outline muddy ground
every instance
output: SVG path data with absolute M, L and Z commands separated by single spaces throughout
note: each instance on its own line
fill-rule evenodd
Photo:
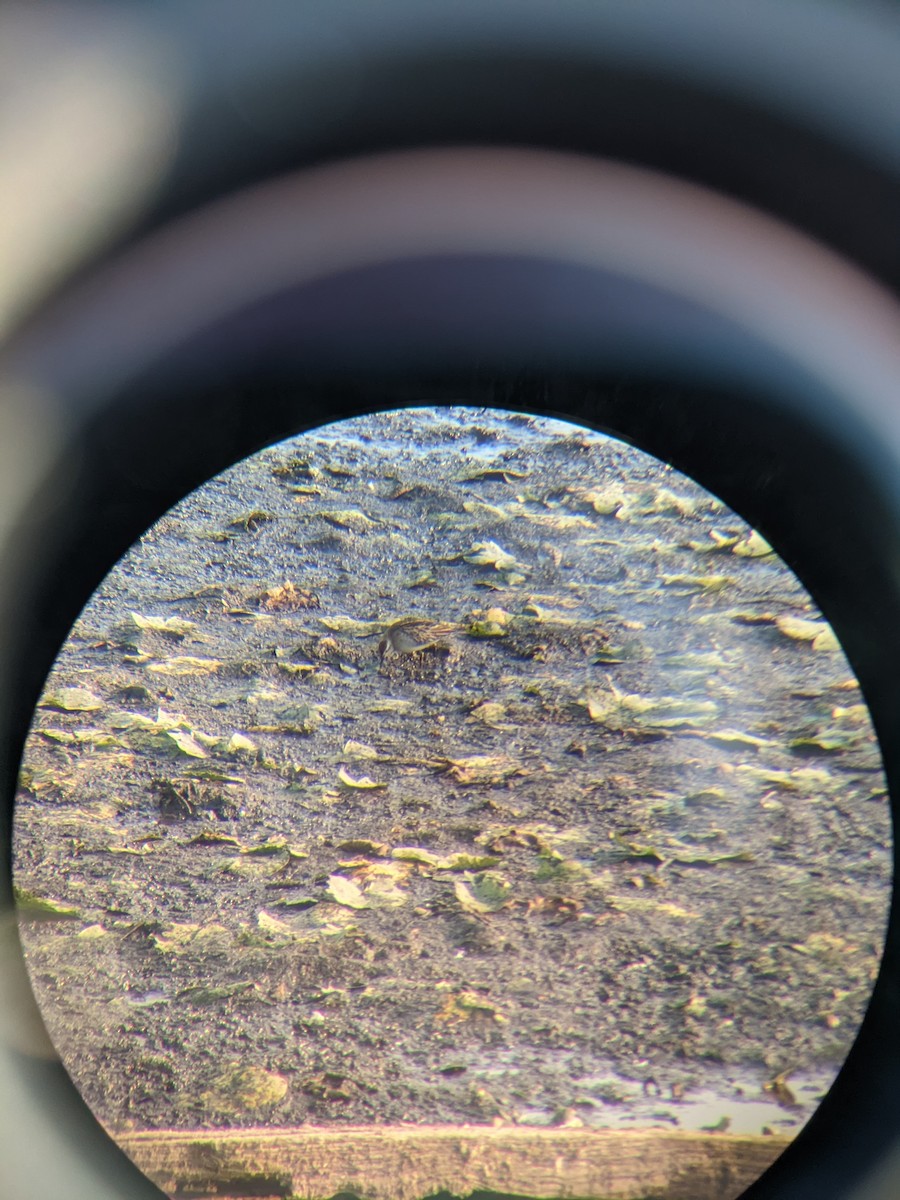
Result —
M 212 481 L 161 520 L 111 573 L 77 624 L 48 683 L 24 757 L 14 846 L 23 940 L 37 998 L 63 1060 L 93 1110 L 112 1130 L 343 1122 L 645 1124 L 795 1132 L 836 1073 L 863 1014 L 880 957 L 890 881 L 888 813 L 878 747 L 845 660 L 802 587 L 742 522 L 692 483 L 626 445 L 530 418 L 457 408 L 372 416 L 275 447 Z M 411 613 L 458 625 L 434 650 L 377 658 L 384 623 Z

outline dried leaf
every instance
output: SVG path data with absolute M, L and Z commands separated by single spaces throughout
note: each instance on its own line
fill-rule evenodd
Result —
M 189 732 L 177 730 L 168 730 L 166 735 L 182 754 L 195 758 L 208 758 L 208 753 Z
M 461 785 L 483 785 L 503 782 L 517 775 L 527 775 L 527 770 L 514 760 L 504 755 L 475 755 L 457 759 L 447 759 L 443 761 L 441 768 Z
M 516 515 L 534 525 L 560 532 L 566 532 L 576 529 L 595 529 L 594 523 L 583 515 L 559 512 L 551 513 L 535 512 L 520 508 Z
M 734 623 L 745 625 L 774 625 L 778 619 L 776 615 L 770 612 L 759 612 L 736 610 L 731 610 L 727 615 Z
M 660 697 L 646 697 L 621 692 L 612 685 L 609 691 L 601 691 L 589 687 L 582 702 L 586 705 L 591 720 L 601 723 L 612 729 L 624 729 L 634 725 L 654 729 L 674 729 L 708 721 L 718 713 L 718 707 L 714 701 L 696 698 Z
M 464 880 L 455 880 L 454 889 L 457 900 L 463 910 L 475 914 L 494 913 L 508 904 L 512 885 L 503 877 L 494 871 L 485 871 L 474 877 L 467 876 Z
M 60 730 L 49 728 L 44 728 L 33 731 L 37 736 L 55 743 L 69 745 L 88 745 L 95 749 L 109 749 L 123 746 L 125 743 L 106 731 L 97 729 L 75 730 Z
M 815 752 L 836 753 L 859 746 L 862 737 L 858 730 L 841 730 L 836 728 L 829 730 L 821 730 L 816 733 L 794 739 L 789 743 L 790 749 L 800 752 L 808 751 Z
M 532 601 L 524 606 L 525 614 L 533 616 L 538 624 L 545 623 L 566 626 L 572 626 L 581 623 L 566 613 L 542 606 Z
M 504 522 L 510 519 L 510 514 L 500 507 L 479 501 L 467 501 L 463 503 L 463 510 L 476 519 L 482 526 L 487 524 Z
M 361 621 L 345 615 L 331 615 L 319 618 L 319 622 L 331 631 L 349 635 L 358 638 L 366 638 L 384 632 L 384 622 L 378 621 Z
M 663 515 L 686 517 L 693 516 L 701 506 L 701 502 L 696 499 L 679 495 L 664 487 L 656 488 L 649 486 L 634 495 L 628 494 L 625 503 L 616 513 L 617 518 L 623 520 Z
M 182 843 L 184 846 L 227 846 L 240 848 L 241 844 L 239 840 L 233 836 L 219 833 L 214 830 L 205 830 Z
M 379 752 L 373 747 L 364 743 L 351 739 L 345 742 L 342 753 L 348 758 L 355 759 L 373 760 L 379 758 Z
M 241 777 L 232 775 L 213 765 L 207 765 L 203 763 L 186 764 L 182 770 L 182 774 L 188 778 L 211 782 L 221 783 L 234 786 L 242 785 L 246 781 Z
M 222 748 L 222 752 L 227 755 L 233 757 L 241 755 L 254 755 L 258 753 L 259 749 L 258 745 L 249 738 L 238 732 L 234 732 L 228 739 Z
M 163 661 L 147 664 L 147 670 L 156 673 L 177 676 L 186 676 L 209 675 L 218 671 L 223 665 L 221 661 L 212 659 L 189 656 L 176 656 Z
M 870 722 L 870 714 L 867 704 L 860 703 L 845 707 L 837 706 L 832 709 L 831 715 L 834 720 L 841 721 L 854 725 L 867 726 Z
M 835 787 L 835 779 L 828 771 L 811 768 L 799 768 L 791 771 L 757 767 L 747 764 L 740 764 L 732 769 L 746 778 L 768 787 L 774 787 L 784 791 L 794 792 L 807 791 L 827 791 Z
M 357 779 L 353 777 L 342 767 L 338 770 L 338 778 L 340 783 L 345 787 L 352 789 L 370 790 L 383 789 L 389 786 L 385 783 L 377 782 L 366 776 Z
M 733 853 L 719 854 L 693 854 L 682 851 L 673 855 L 671 861 L 684 866 L 695 866 L 699 867 L 714 866 L 729 863 L 751 863 L 755 861 L 754 855 L 748 851 L 738 851 Z
M 732 577 L 721 575 L 708 575 L 698 576 L 682 574 L 683 575 L 662 575 L 661 580 L 664 586 L 681 588 L 690 591 L 717 593 L 736 582 Z
M 190 727 L 187 717 L 183 714 L 168 713 L 159 707 L 156 717 L 149 717 L 143 714 L 124 711 L 111 713 L 107 722 L 112 729 L 123 731 L 145 731 L 149 733 L 162 733 L 176 728 L 189 729 Z
M 718 652 L 700 652 L 696 653 L 688 652 L 671 655 L 667 655 L 663 661 L 662 665 L 668 668 L 703 671 L 717 670 L 728 665 L 727 661 L 723 655 Z
M 499 638 L 506 637 L 508 633 L 507 629 L 502 625 L 493 621 L 477 620 L 470 623 L 466 629 L 466 633 L 473 638 Z
M 681 548 L 688 549 L 700 554 L 723 553 L 729 552 L 740 542 L 740 534 L 724 535 L 713 529 L 709 533 L 709 542 L 688 541 L 680 543 Z
M 362 511 L 358 509 L 346 509 L 342 510 L 322 510 L 318 515 L 322 518 L 338 528 L 345 529 L 358 534 L 365 533 L 376 527 L 378 523 Z
M 375 909 L 391 909 L 401 907 L 408 902 L 409 896 L 397 886 L 396 880 L 388 877 L 375 877 L 368 882 L 364 890 L 364 896 L 368 907 Z
M 82 919 L 81 914 L 78 909 L 53 899 L 39 897 L 30 892 L 16 886 L 13 890 L 17 913 L 20 919 L 24 921 L 44 922 L 78 920 Z
M 403 582 L 402 586 L 407 589 L 433 588 L 439 586 L 439 581 L 430 570 L 426 569 L 416 573 Z
M 431 867 L 437 867 L 442 860 L 441 856 L 422 848 L 401 846 L 394 848 L 391 852 L 391 857 L 398 860 L 412 862 Z
M 356 883 L 340 875 L 333 874 L 328 877 L 327 893 L 336 903 L 353 909 L 362 910 L 370 907 L 369 901 Z
M 840 645 L 831 627 L 825 621 L 815 621 L 787 616 L 781 616 L 776 619 L 775 623 L 779 631 L 785 636 L 793 640 L 806 641 L 811 643 L 814 650 L 832 652 L 840 650 Z
M 732 547 L 731 552 L 736 556 L 748 558 L 757 558 L 766 557 L 774 553 L 772 547 L 759 533 L 754 530 L 743 540 Z
M 38 703 L 38 707 L 54 709 L 63 711 L 80 712 L 95 711 L 104 708 L 104 703 L 101 698 L 86 688 L 78 687 L 63 687 L 44 694 Z
M 686 909 L 676 904 L 640 897 L 607 896 L 607 902 L 610 907 L 618 911 L 627 912 L 651 912 L 681 920 L 692 920 L 699 919 L 700 914 Z
M 141 631 L 161 634 L 179 640 L 183 639 L 188 633 L 196 629 L 196 623 L 176 616 L 165 618 L 147 617 L 135 612 L 130 612 L 130 618 L 136 628 Z
M 242 849 L 241 853 L 248 856 L 268 857 L 279 855 L 288 850 L 288 844 L 285 838 L 274 838 L 254 845 L 246 846 Z
M 193 923 L 173 923 L 162 930 L 151 934 L 151 940 L 160 953 L 178 955 L 203 950 L 215 953 L 232 944 L 232 935 L 223 925 L 215 923 L 204 925 Z
M 290 940 L 294 939 L 294 931 L 288 923 L 270 914 L 263 909 L 257 915 L 257 927 L 265 934 Z
M 497 865 L 501 861 L 498 857 L 490 855 L 481 855 L 464 852 L 460 852 L 440 858 L 436 865 L 436 869 L 443 870 L 456 871 L 461 870 L 466 871 L 470 870 L 479 871 L 488 869 Z
M 528 567 L 520 563 L 511 555 L 505 551 L 494 541 L 475 543 L 467 553 L 463 555 L 464 560 L 474 565 L 491 566 L 498 571 L 528 571 Z
M 697 735 L 707 740 L 727 745 L 744 745 L 759 749 L 777 745 L 776 742 L 743 732 L 738 730 L 726 728 L 721 730 L 704 732 L 697 731 Z

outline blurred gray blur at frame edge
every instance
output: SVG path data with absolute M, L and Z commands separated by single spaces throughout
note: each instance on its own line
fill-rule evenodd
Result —
M 0 1130 L 11 1194 L 29 1197 L 56 1194 L 104 1196 L 158 1194 L 108 1143 L 89 1113 L 79 1103 L 61 1067 L 49 1057 L 38 1026 L 27 1028 L 35 1019 L 12 928 L 5 927 L 6 953 L 12 965 L 4 980 L 12 995 L 3 1005 L 4 1018 L 13 1025 L 4 1031 L 2 1078 L 0 1082 Z M 636 57 L 649 72 L 669 55 L 680 58 L 678 71 L 701 78 L 704 71 L 721 74 L 728 59 L 718 52 L 723 44 L 737 50 L 736 38 L 746 29 L 728 30 L 728 17 L 709 4 L 635 6 L 630 17 L 624 7 L 600 6 L 591 18 L 577 4 L 557 6 L 550 24 L 545 24 L 547 6 L 528 4 L 520 9 L 521 34 L 533 45 L 538 29 L 550 30 L 566 48 L 565 26 L 570 19 L 579 39 L 591 32 L 599 39 L 604 32 L 624 62 Z M 896 170 L 900 155 L 895 135 L 882 134 L 883 122 L 870 120 L 873 104 L 896 83 L 880 76 L 877 68 L 891 57 L 896 63 L 900 37 L 887 9 L 859 17 L 858 28 L 847 7 L 811 5 L 797 6 L 821 41 L 822 56 L 809 55 L 810 76 L 825 69 L 827 49 L 838 32 L 847 34 L 841 49 L 858 68 L 874 43 L 879 46 L 869 78 L 848 95 L 816 89 L 814 79 L 805 94 L 800 76 L 780 94 L 784 105 L 796 104 L 795 119 L 810 118 L 843 142 L 866 143 L 860 152 L 883 170 Z M 54 415 L 54 399 L 24 395 L 12 400 L 0 417 L 5 423 L 3 452 L 20 471 L 8 470 L 2 500 L 7 513 L 25 513 L 35 494 L 46 487 L 46 475 L 70 454 L 71 416 L 63 410 Z M 425 15 L 408 25 L 413 6 L 395 5 L 385 8 L 394 19 L 374 22 L 361 5 L 334 5 L 332 23 L 305 52 L 344 54 L 350 45 L 349 61 L 364 62 L 367 54 L 378 55 L 392 35 L 398 41 L 393 53 L 416 55 L 416 40 L 439 43 L 450 36 L 446 28 L 431 28 Z M 224 27 L 215 24 L 215 6 L 199 5 L 190 18 L 176 16 L 176 5 L 160 7 L 159 25 L 147 24 L 147 38 L 158 54 L 160 44 L 179 51 L 181 78 L 197 77 L 186 85 L 184 103 L 197 121 L 202 106 L 196 98 L 210 82 L 203 74 L 215 70 L 210 61 L 202 62 L 196 44 L 206 30 L 217 49 L 233 51 L 237 43 L 225 41 Z M 460 5 L 452 38 L 455 53 L 475 46 L 482 55 L 493 40 L 513 34 L 493 27 L 497 16 L 479 20 L 480 6 Z M 895 1169 L 886 1157 L 868 1172 L 864 1167 L 850 1173 L 841 1194 L 860 1200 L 878 1200 L 896 1192 Z M 266 29 L 263 22 L 252 23 L 249 32 L 263 62 L 276 52 L 274 32 L 280 21 L 291 24 L 288 7 L 275 6 L 279 17 Z M 773 47 L 771 61 L 781 68 L 772 78 L 784 78 L 784 70 L 801 66 L 759 20 L 756 36 Z M 145 198 L 130 198 L 119 229 L 127 231 L 145 204 L 152 208 L 155 182 L 151 177 Z M 123 4 L 119 47 L 141 41 L 143 20 L 129 28 L 133 14 Z M 746 67 L 733 81 L 751 93 L 769 86 Z M 323 107 L 333 127 L 350 118 L 333 95 Z M 781 22 L 799 21 L 798 16 L 776 15 L 776 5 L 759 7 L 783 33 Z M 327 154 L 328 128 L 312 140 L 315 155 Z M 681 25 L 668 48 L 662 44 L 664 32 L 672 33 L 676 9 Z M 296 47 L 292 38 L 284 38 L 276 49 L 288 57 Z M 101 252 L 101 232 L 85 248 L 85 254 Z M 309 5 L 297 10 L 297 25 L 309 20 Z M 818 1180 L 803 1195 L 825 1195 Z M 706 42 L 701 34 L 706 21 L 710 38 L 725 39 L 718 44 Z M 62 5 L 61 12 L 77 15 L 80 5 Z M 4 589 L 16 588 L 8 572 L 2 579 Z M 501 5 L 505 21 L 513 21 L 512 9 Z M 893 448 L 885 453 L 884 462 L 896 462 Z M 16 613 L 8 597 L 3 597 L 5 611 Z M 155 161 L 165 176 L 165 154 Z M 778 99 L 770 92 L 764 103 L 777 105 Z M 58 443 L 53 446 L 53 425 L 58 422 Z M 735 26 L 745 20 L 735 8 Z M 311 424 L 329 414 L 317 412 Z M 811 101 L 821 96 L 821 109 Z M 656 36 L 647 32 L 656 22 Z M 821 8 L 821 28 L 815 21 Z M 149 68 L 150 79 L 160 78 Z

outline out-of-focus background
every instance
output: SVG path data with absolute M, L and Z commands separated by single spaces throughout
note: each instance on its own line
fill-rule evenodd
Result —
M 193 211 L 292 171 L 366 153 L 476 144 L 596 154 L 701 187 L 774 216 L 812 241 L 773 240 L 753 279 L 756 228 L 718 205 L 691 208 L 722 259 L 699 264 L 657 253 L 639 269 L 660 290 L 690 276 L 696 299 L 731 304 L 729 319 L 747 322 L 781 349 L 859 397 L 859 422 L 883 433 L 884 453 L 900 461 L 892 412 L 896 318 L 890 293 L 900 285 L 900 251 L 896 231 L 900 140 L 892 117 L 900 108 L 900 18 L 895 4 L 651 2 L 616 3 L 478 2 L 367 5 L 364 0 L 244 5 L 218 0 L 150 5 L 119 3 L 6 4 L 0 12 L 0 429 L 0 779 L 11 794 L 30 696 L 20 687 L 23 629 L 49 654 L 36 629 L 32 586 L 61 550 L 69 509 L 118 386 L 176 338 L 194 302 L 239 306 L 253 256 L 240 263 L 241 214 L 274 210 L 222 206 L 190 223 Z M 0 1180 L 10 1195 L 134 1196 L 157 1193 L 116 1152 L 77 1097 L 42 1027 L 23 971 L 14 918 L 6 913 L 0 944 L 8 968 L 0 972 Z M 325 270 L 353 264 L 332 253 L 343 244 L 391 252 L 428 212 L 402 205 L 402 191 L 372 193 L 370 222 L 357 185 L 354 204 L 331 207 Z M 869 1150 L 871 1168 L 848 1168 L 842 1194 L 881 1200 L 900 1190 L 900 1159 L 884 1129 L 852 1144 Z M 488 199 L 463 210 L 471 224 L 451 244 L 484 252 L 508 234 L 487 222 Z M 542 176 L 542 222 L 516 226 L 520 247 L 540 223 L 545 249 L 553 243 L 554 217 L 569 193 Z M 634 206 L 633 240 L 618 265 L 638 272 L 641 219 L 661 237 L 660 208 Z M 253 300 L 291 282 L 271 256 L 272 277 L 255 278 Z M 572 217 L 562 239 L 566 255 L 594 234 Z M 231 272 L 219 267 L 222 227 L 236 256 Z M 102 297 L 127 296 L 130 304 L 103 310 Z M 617 235 L 597 251 L 608 270 Z M 97 539 L 119 519 L 108 505 Z M 450 246 L 449 219 L 436 246 Z M 164 508 L 162 488 L 147 505 Z M 166 224 L 184 221 L 167 241 Z M 813 263 L 810 244 L 826 252 Z M 52 582 L 66 596 L 67 578 Z

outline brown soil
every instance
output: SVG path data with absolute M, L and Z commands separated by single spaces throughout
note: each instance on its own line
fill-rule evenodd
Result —
M 93 1110 L 113 1130 L 334 1123 L 700 1124 L 731 1120 L 732 1128 L 797 1130 L 844 1058 L 866 1005 L 881 951 L 890 880 L 888 816 L 878 747 L 841 652 L 776 618 L 821 619 L 798 582 L 774 556 L 742 557 L 749 529 L 694 484 L 623 444 L 516 416 L 460 409 L 382 414 L 276 446 L 208 484 L 159 521 L 108 576 L 64 646 L 26 748 L 16 824 L 15 877 L 22 894 L 23 941 L 36 994 L 61 1057 Z M 460 625 L 434 650 L 377 658 L 382 623 L 409 613 Z M 183 622 L 140 628 L 128 614 Z

